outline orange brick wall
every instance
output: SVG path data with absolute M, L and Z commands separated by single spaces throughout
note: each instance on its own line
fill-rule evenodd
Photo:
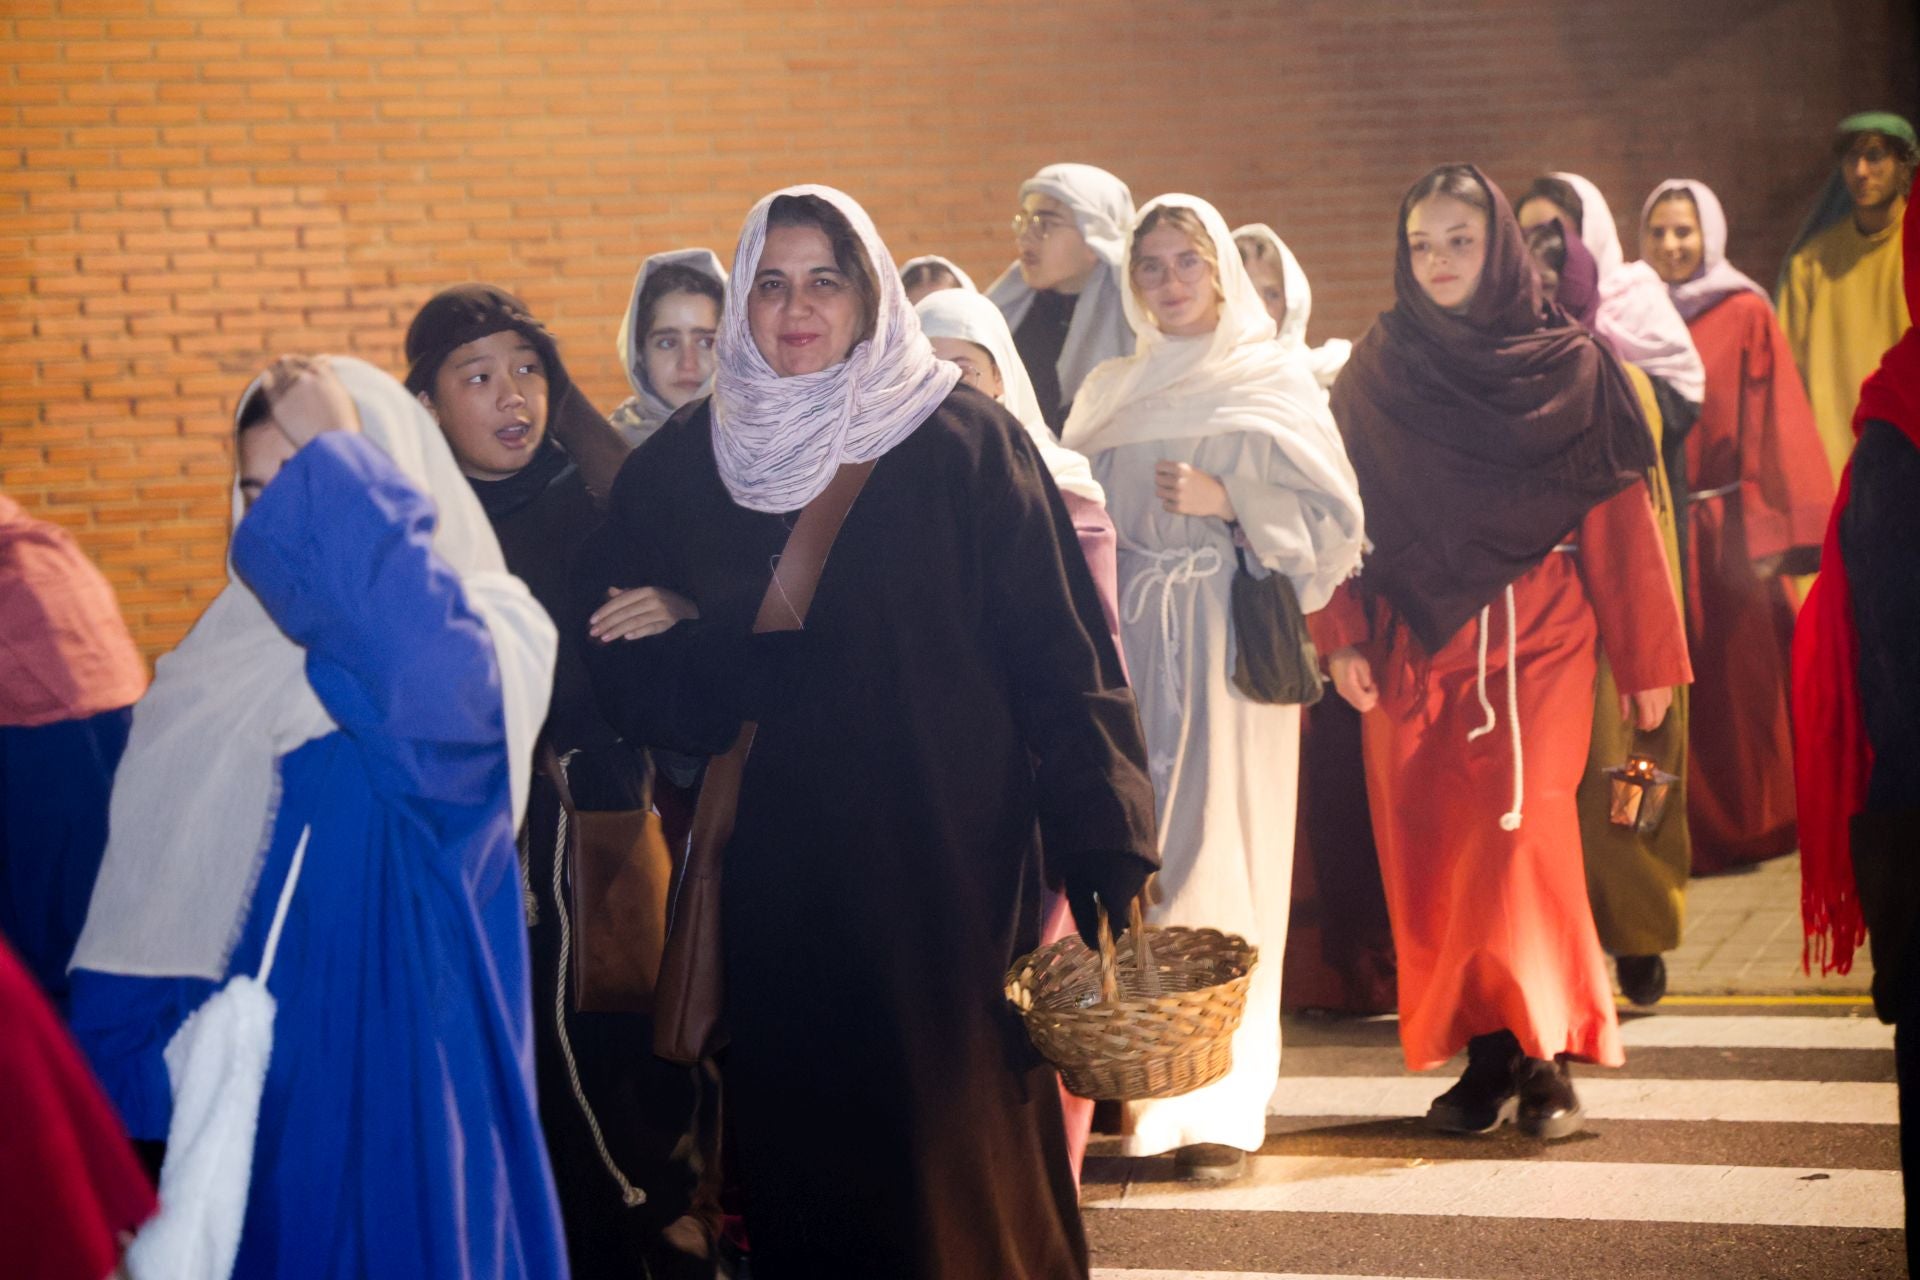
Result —
M 1848 110 L 1915 102 L 1913 18 L 1899 1 L 1247 0 L 1243 2 L 716 0 L 671 5 L 593 0 L 3 0 L 0 10 L 0 324 L 0 486 L 75 531 L 118 586 L 135 633 L 151 653 L 173 643 L 222 581 L 230 405 L 256 367 L 279 350 L 345 350 L 393 367 L 411 310 L 440 284 L 480 277 L 515 287 L 559 332 L 578 380 L 606 408 L 626 392 L 612 337 L 639 259 L 657 249 L 708 243 L 728 258 L 741 214 L 764 191 L 800 179 L 833 182 L 864 199 L 898 256 L 944 250 L 986 280 L 1010 257 L 1005 226 L 1016 182 L 1044 162 L 1076 158 L 1114 168 L 1142 199 L 1171 188 L 1210 196 L 1231 220 L 1266 219 L 1291 239 L 1315 282 L 1315 338 L 1358 332 L 1388 297 L 1392 213 L 1400 191 L 1431 162 L 1469 157 L 1514 189 L 1550 166 L 1587 172 L 1629 219 L 1654 180 L 1687 173 L 1714 184 L 1731 210 L 1734 260 L 1765 280 L 1823 173 L 1827 130 Z

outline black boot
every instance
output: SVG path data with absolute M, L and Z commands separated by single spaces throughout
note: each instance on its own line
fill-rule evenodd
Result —
M 1618 956 L 1617 961 L 1617 973 L 1622 992 L 1637 1006 L 1649 1007 L 1657 1004 L 1666 995 L 1668 978 L 1663 956 L 1657 954 L 1647 956 Z
M 1547 1140 L 1565 1138 L 1584 1129 L 1584 1113 L 1571 1082 L 1569 1066 L 1565 1055 L 1560 1055 L 1554 1061 L 1526 1058 L 1518 1071 L 1518 1127 L 1529 1136 Z
M 1444 1132 L 1470 1134 L 1489 1133 L 1514 1120 L 1517 1108 L 1516 1072 L 1524 1060 L 1517 1039 L 1507 1030 L 1472 1038 L 1468 1045 L 1468 1064 L 1459 1082 L 1432 1102 L 1425 1120 L 1430 1127 Z

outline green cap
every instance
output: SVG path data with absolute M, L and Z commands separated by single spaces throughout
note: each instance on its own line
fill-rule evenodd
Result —
M 1904 118 L 1891 112 L 1870 111 L 1854 114 L 1842 120 L 1835 132 L 1842 137 L 1866 133 L 1877 133 L 1903 141 L 1910 148 L 1920 147 L 1913 125 Z

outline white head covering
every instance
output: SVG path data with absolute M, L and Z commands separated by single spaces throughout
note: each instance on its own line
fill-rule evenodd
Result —
M 1358 564 L 1364 538 L 1359 486 L 1322 390 L 1301 353 L 1284 351 L 1275 340 L 1278 331 L 1245 267 L 1223 219 L 1209 203 L 1189 194 L 1161 195 L 1142 209 L 1135 228 L 1158 207 L 1171 206 L 1192 210 L 1205 225 L 1219 262 L 1222 301 L 1219 324 L 1210 335 L 1174 337 L 1161 332 L 1133 290 L 1126 291 L 1126 310 L 1139 340 L 1136 354 L 1104 363 L 1087 379 L 1065 425 L 1062 443 L 1087 455 L 1133 443 L 1196 438 L 1238 432 L 1257 432 L 1273 438 L 1302 505 L 1311 508 L 1316 566 L 1313 582 L 1295 582 L 1303 602 L 1316 599 L 1315 609 Z
M 1681 189 L 1691 196 L 1698 212 L 1703 248 L 1701 264 L 1689 281 L 1668 286 L 1671 299 L 1683 318 L 1691 320 L 1728 296 L 1744 290 L 1758 294 L 1764 299 L 1769 297 L 1765 289 L 1732 265 L 1726 258 L 1728 226 L 1724 211 L 1716 196 L 1704 183 L 1691 179 L 1669 179 L 1658 185 L 1643 205 L 1640 221 L 1643 235 L 1653 207 L 1664 194 Z
M 1133 352 L 1134 335 L 1124 310 L 1127 237 L 1134 222 L 1134 204 L 1128 185 L 1107 171 L 1084 164 L 1065 163 L 1047 166 L 1019 187 L 1020 199 L 1034 192 L 1054 198 L 1071 210 L 1080 233 L 1101 263 L 1077 300 L 1067 336 L 1056 366 L 1063 403 L 1072 403 L 1087 375 L 1102 361 Z M 1011 330 L 1017 330 L 1031 308 L 1034 291 L 1023 282 L 1017 261 L 988 288 L 987 295 L 1002 311 Z
M 618 424 L 629 445 L 636 447 L 662 425 L 674 410 L 651 385 L 646 375 L 642 346 L 646 336 L 640 329 L 640 305 L 648 280 L 661 268 L 675 265 L 688 267 L 712 278 L 726 291 L 727 275 L 717 255 L 710 249 L 694 248 L 654 254 L 645 260 L 633 283 L 631 296 L 617 333 L 617 350 L 634 393 L 632 404 L 631 424 Z M 711 391 L 711 380 L 701 393 Z
M 229 581 L 178 647 L 158 661 L 153 685 L 135 707 L 131 733 L 112 791 L 108 844 L 72 967 L 115 973 L 223 979 L 276 818 L 279 759 L 337 727 L 307 682 L 305 650 L 286 637 L 229 565 Z M 519 580 L 507 573 L 497 542 L 467 479 L 460 473 L 442 434 L 422 405 L 389 375 L 354 357 L 332 356 L 328 360 L 358 407 L 362 430 L 437 507 L 433 551 L 459 576 L 464 594 L 490 632 L 501 680 L 515 826 L 524 811 L 534 745 L 550 699 L 557 638 L 553 625 Z M 239 402 L 244 407 L 261 382 L 258 378 Z M 242 513 L 237 484 L 234 491 L 235 523 Z
M 918 267 L 939 267 L 952 274 L 958 282 L 961 290 L 969 292 L 978 292 L 977 285 L 967 272 L 951 260 L 938 254 L 927 254 L 912 258 L 900 264 L 899 273 L 904 285 L 904 280 Z
M 1317 348 L 1307 347 L 1306 334 L 1311 311 L 1312 291 L 1306 274 L 1288 245 L 1271 227 L 1263 223 L 1250 223 L 1234 229 L 1232 235 L 1236 243 L 1245 238 L 1265 243 L 1281 262 L 1285 299 L 1285 310 L 1276 339 L 1284 351 L 1303 354 L 1314 373 L 1317 383 L 1329 389 L 1351 355 L 1352 343 L 1344 339 L 1333 339 Z
M 1058 488 L 1104 504 L 1105 493 L 1093 476 L 1086 457 L 1061 445 L 1044 421 L 1029 376 L 1015 348 L 1012 335 L 1000 311 L 983 294 L 950 289 L 927 295 L 916 306 L 923 332 L 930 338 L 953 338 L 970 342 L 986 350 L 995 362 L 1003 383 L 1001 402 L 1031 436 Z
M 936 359 L 908 302 L 893 260 L 867 213 L 853 198 L 831 187 L 810 184 L 790 187 L 764 197 L 748 214 L 736 254 L 731 289 L 718 338 L 718 360 L 713 407 L 713 445 L 719 473 L 735 503 L 752 510 L 781 513 L 799 510 L 825 489 L 842 462 L 878 459 L 915 430 L 943 401 L 960 377 L 956 366 Z M 856 345 L 845 361 L 819 372 L 783 378 L 775 374 L 757 348 L 748 327 L 747 306 L 765 242 L 770 206 L 780 196 L 810 196 L 824 200 L 844 215 L 866 249 L 879 297 L 874 336 Z
M 1703 400 L 1705 388 L 1704 365 L 1685 323 L 1658 274 L 1646 262 L 1627 263 L 1609 204 L 1595 185 L 1578 174 L 1562 172 L 1551 175 L 1568 183 L 1581 200 L 1581 239 L 1598 266 L 1598 307 L 1594 330 L 1607 339 L 1619 356 L 1669 384 L 1681 397 L 1698 406 Z

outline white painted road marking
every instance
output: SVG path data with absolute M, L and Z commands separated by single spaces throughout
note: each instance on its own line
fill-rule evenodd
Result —
M 1873 1018 L 1801 1017 L 1734 1015 L 1693 1017 L 1652 1017 L 1625 1019 L 1621 1024 L 1622 1040 L 1628 1048 L 1712 1048 L 1893 1050 L 1893 1028 Z
M 1634 1079 L 1608 1078 L 1596 1067 L 1588 1074 L 1575 1070 L 1575 1086 L 1588 1117 L 1601 1120 L 1843 1123 L 1896 1125 L 1897 1093 L 1895 1084 L 1862 1082 Z M 1360 1077 L 1283 1077 L 1268 1105 L 1269 1115 L 1316 1117 L 1370 1118 L 1424 1115 L 1431 1101 L 1453 1083 L 1442 1075 Z

